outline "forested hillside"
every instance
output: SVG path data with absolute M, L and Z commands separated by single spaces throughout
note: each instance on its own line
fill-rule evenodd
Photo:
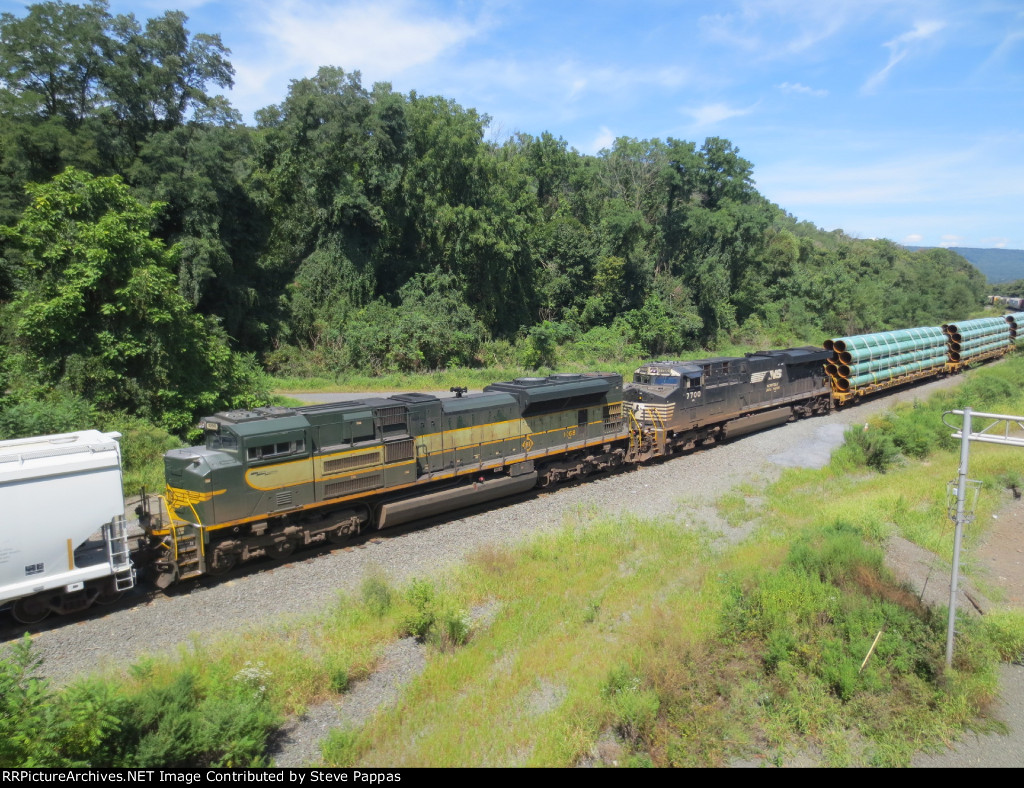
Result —
M 950 251 L 957 253 L 966 259 L 986 276 L 991 291 L 1002 290 L 998 285 L 1019 280 L 1024 274 L 1024 250 L 992 248 L 949 247 Z M 912 251 L 916 251 L 925 247 L 906 247 Z
M 596 156 L 582 155 L 544 130 L 523 131 L 497 142 L 486 139 L 489 117 L 448 97 L 401 94 L 386 83 L 364 86 L 359 75 L 326 64 L 314 77 L 293 81 L 286 97 L 260 111 L 250 127 L 217 91 L 233 84 L 230 56 L 217 34 L 189 32 L 185 15 L 174 10 L 147 21 L 110 14 L 104 1 L 80 5 L 50 2 L 0 17 L 0 327 L 3 332 L 0 433 L 54 428 L 40 414 L 124 413 L 181 433 L 203 411 L 260 400 L 260 371 L 419 370 L 517 359 L 539 365 L 549 344 L 570 341 L 581 347 L 631 343 L 650 355 L 667 355 L 742 340 L 774 345 L 870 330 L 934 323 L 965 314 L 980 305 L 986 279 L 962 257 L 942 248 L 911 252 L 887 241 L 856 240 L 800 222 L 756 192 L 754 167 L 729 140 L 620 139 Z

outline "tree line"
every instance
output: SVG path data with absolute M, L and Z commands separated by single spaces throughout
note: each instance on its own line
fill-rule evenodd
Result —
M 888 241 L 858 240 L 799 221 L 757 193 L 752 165 L 729 140 L 619 139 L 596 155 L 583 155 L 548 132 L 488 140 L 489 117 L 446 97 L 397 92 L 387 82 L 364 87 L 359 73 L 325 65 L 312 77 L 294 80 L 282 100 L 259 111 L 250 127 L 216 90 L 231 87 L 234 71 L 219 35 L 190 33 L 185 14 L 173 10 L 143 23 L 96 0 L 82 5 L 51 1 L 28 6 L 24 15 L 0 15 L 0 393 L 9 414 L 44 400 L 50 409 L 87 407 L 142 416 L 180 434 L 200 413 L 260 398 L 259 371 L 421 370 L 502 360 L 531 337 L 533 350 L 552 342 L 627 343 L 650 355 L 668 355 L 734 341 L 777 344 L 893 327 L 941 323 L 979 305 L 985 278 L 957 254 L 938 249 L 910 252 Z

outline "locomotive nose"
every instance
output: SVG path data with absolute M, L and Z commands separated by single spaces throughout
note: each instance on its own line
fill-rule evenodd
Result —
M 197 509 L 208 497 L 212 479 L 210 462 L 206 450 L 186 449 L 176 449 L 166 453 L 164 458 L 167 502 L 174 516 L 185 520 L 194 521 L 203 513 Z

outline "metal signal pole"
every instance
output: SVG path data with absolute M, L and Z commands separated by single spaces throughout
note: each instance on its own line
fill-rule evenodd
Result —
M 955 627 L 956 601 L 960 553 L 963 525 L 973 519 L 973 506 L 970 514 L 966 512 L 965 502 L 968 484 L 978 487 L 981 483 L 968 481 L 969 447 L 971 441 L 985 442 L 1011 446 L 1024 447 L 1024 417 L 982 413 L 973 413 L 969 407 L 961 410 L 948 411 L 943 414 L 943 423 L 954 430 L 952 437 L 961 439 L 961 448 L 956 497 L 955 530 L 946 650 L 946 668 L 951 668 Z M 950 415 L 963 416 L 962 427 L 958 430 L 945 419 Z M 994 420 L 981 429 L 974 432 L 972 418 Z M 992 428 L 1002 424 L 1002 435 L 997 434 Z M 1017 427 L 1017 434 L 1011 435 L 1012 427 Z

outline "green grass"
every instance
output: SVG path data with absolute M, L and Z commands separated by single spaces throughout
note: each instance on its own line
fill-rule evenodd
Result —
M 298 392 L 431 391 L 446 391 L 455 386 L 464 386 L 471 390 L 478 390 L 489 384 L 529 376 L 542 376 L 559 372 L 582 372 L 598 370 L 618 373 L 631 379 L 633 372 L 642 360 L 613 363 L 561 363 L 556 370 L 550 368 L 532 369 L 514 366 L 478 368 L 455 368 L 422 373 L 397 373 L 375 376 L 346 373 L 334 378 L 302 378 L 274 377 L 270 379 L 270 386 L 274 391 L 285 395 Z
M 615 360 L 588 354 L 585 348 L 560 346 L 553 366 L 536 369 L 509 363 L 495 363 L 473 368 L 462 367 L 417 373 L 388 373 L 380 375 L 363 374 L 356 372 L 343 372 L 331 377 L 298 377 L 278 376 L 270 378 L 270 388 L 280 394 L 303 392 L 422 391 L 447 390 L 453 386 L 465 386 L 472 390 L 478 390 L 491 383 L 527 376 L 540 376 L 556 373 L 588 372 L 596 370 L 619 373 L 627 380 L 632 379 L 633 371 L 650 358 L 645 356 Z M 726 343 L 713 350 L 695 349 L 669 355 L 676 360 L 690 360 L 718 356 L 741 356 L 746 353 L 779 345 L 765 340 L 742 344 Z M 789 344 L 819 344 L 818 340 L 803 340 L 790 338 Z

